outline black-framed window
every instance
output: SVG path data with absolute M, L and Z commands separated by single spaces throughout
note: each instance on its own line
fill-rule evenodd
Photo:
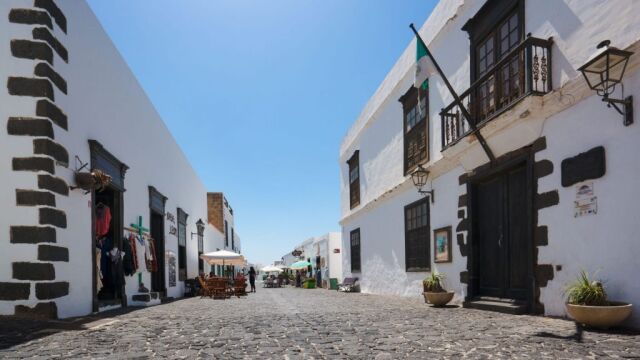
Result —
M 180 208 L 177 209 L 178 219 L 178 257 L 179 278 L 180 282 L 186 280 L 187 276 L 187 256 L 186 227 L 187 219 L 188 215 Z
M 198 224 L 197 227 L 198 250 L 198 267 L 199 273 L 203 273 L 204 271 L 204 262 L 200 257 L 200 255 L 202 255 L 204 251 L 204 234 L 205 226 L 203 225 Z
M 494 66 L 504 58 L 524 40 L 524 0 L 502 0 L 500 1 L 488 1 L 479 11 L 462 29 L 468 31 L 471 42 L 471 83 L 475 82 L 487 74 L 491 73 L 477 88 L 473 95 L 471 111 L 475 112 L 475 119 L 479 122 L 489 117 L 494 113 L 501 110 L 513 100 L 519 98 L 524 92 L 525 73 L 524 66 L 524 52 L 519 56 L 514 56 L 497 70 Z
M 234 251 L 235 251 L 235 239 L 234 230 L 232 226 L 231 231 L 231 246 Z
M 229 230 L 228 221 L 226 220 L 224 221 L 225 239 L 225 247 L 228 247 L 229 245 Z
M 360 204 L 360 187 L 359 164 L 359 151 L 357 150 L 347 162 L 349 169 L 349 190 L 350 208 L 352 209 Z
M 404 173 L 405 175 L 411 172 L 420 164 L 427 162 L 429 158 L 428 125 L 428 89 L 416 88 L 412 86 L 400 99 L 403 107 L 403 124 L 404 146 Z
M 359 228 L 350 232 L 350 252 L 351 268 L 351 272 L 361 272 L 361 243 L 360 230 Z
M 406 206 L 405 209 L 405 249 L 406 271 L 430 271 L 430 227 L 429 204 L 428 197 Z

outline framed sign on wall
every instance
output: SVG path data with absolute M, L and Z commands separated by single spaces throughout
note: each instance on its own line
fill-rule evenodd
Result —
M 452 227 L 450 226 L 445 227 L 434 230 L 434 263 L 445 263 L 452 262 L 452 250 L 451 239 Z

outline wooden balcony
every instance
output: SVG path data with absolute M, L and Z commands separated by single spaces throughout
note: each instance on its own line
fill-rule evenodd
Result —
M 551 75 L 551 38 L 547 40 L 536 38 L 530 36 L 504 56 L 477 79 L 470 87 L 460 95 L 460 99 L 470 114 L 470 119 L 465 118 L 456 102 L 451 103 L 441 111 L 442 151 L 455 144 L 466 136 L 480 129 L 489 122 L 514 106 L 528 95 L 541 96 L 552 90 Z

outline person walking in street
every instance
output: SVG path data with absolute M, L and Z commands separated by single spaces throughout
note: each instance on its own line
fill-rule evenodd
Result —
M 256 279 L 256 272 L 254 268 L 255 267 L 250 267 L 249 274 L 249 283 L 250 281 L 251 292 L 255 293 L 256 291 L 255 281 Z

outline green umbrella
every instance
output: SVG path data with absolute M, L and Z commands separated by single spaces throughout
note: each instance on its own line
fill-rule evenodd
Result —
M 309 266 L 313 266 L 312 265 L 310 262 L 306 261 L 300 261 L 293 263 L 290 267 L 291 269 L 298 270 L 305 269 Z

